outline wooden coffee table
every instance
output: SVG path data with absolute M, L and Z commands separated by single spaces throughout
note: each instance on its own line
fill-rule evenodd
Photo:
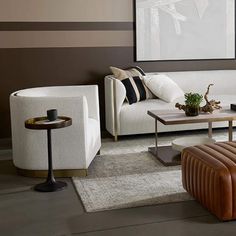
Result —
M 200 114 L 199 116 L 191 117 L 186 116 L 184 112 L 178 110 L 174 111 L 162 110 L 151 110 L 146 113 L 155 119 L 155 146 L 147 148 L 163 165 L 168 166 L 179 165 L 181 162 L 181 153 L 175 150 L 170 146 L 164 146 L 158 147 L 158 124 L 157 126 L 158 121 L 165 125 L 191 124 L 196 123 L 208 123 L 208 137 L 212 139 L 212 123 L 215 122 L 228 121 L 229 126 L 228 127 L 228 138 L 231 142 L 233 138 L 233 120 L 236 120 L 236 112 L 229 109 L 216 110 L 213 114 Z

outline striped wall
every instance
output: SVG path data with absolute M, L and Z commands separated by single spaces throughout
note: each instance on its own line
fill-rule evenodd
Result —
M 128 22 L 133 20 L 133 0 L 0 0 L 0 21 L 19 21 L 56 22 L 114 22 Z
M 139 65 L 146 71 L 164 71 L 214 69 L 232 69 L 236 67 L 234 60 L 222 61 L 218 60 L 214 61 L 193 61 L 151 62 L 136 63 L 134 57 L 134 41 L 133 0 L 19 0 L 0 0 L 0 66 L 1 70 L 0 103 L 0 138 L 10 137 L 10 122 L 8 97 L 11 92 L 25 88 L 38 86 L 57 85 L 99 84 L 102 126 L 104 129 L 104 88 L 103 81 L 104 75 L 108 74 L 110 65 L 121 67 L 127 67 L 131 65 Z

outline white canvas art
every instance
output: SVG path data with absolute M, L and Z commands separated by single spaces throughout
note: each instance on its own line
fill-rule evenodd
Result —
M 136 0 L 136 49 L 137 61 L 166 60 L 182 60 L 205 59 L 231 59 L 235 58 L 235 0 Z

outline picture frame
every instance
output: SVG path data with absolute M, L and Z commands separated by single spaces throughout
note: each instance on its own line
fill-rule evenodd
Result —
M 235 59 L 235 9 L 235 0 L 134 0 L 135 16 L 135 44 L 136 48 L 135 52 L 136 61 L 160 61 L 193 60 L 230 60 Z

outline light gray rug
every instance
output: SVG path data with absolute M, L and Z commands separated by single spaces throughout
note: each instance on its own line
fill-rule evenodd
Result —
M 185 191 L 182 186 L 180 166 L 174 167 L 165 167 L 160 163 L 150 154 L 146 151 L 149 146 L 154 146 L 154 139 L 153 135 L 149 136 L 126 137 L 114 143 L 111 139 L 103 139 L 102 143 L 101 156 L 96 157 L 89 168 L 89 175 L 85 178 L 73 178 L 74 184 L 87 212 L 101 211 L 104 210 L 124 208 L 148 205 L 191 200 L 191 198 Z M 183 133 L 171 135 L 169 134 L 159 137 L 159 145 L 170 145 L 173 139 L 183 136 Z M 228 136 L 226 130 L 214 130 L 213 137 L 218 141 L 226 141 Z M 199 133 L 188 131 L 184 136 L 193 137 L 197 136 L 202 137 L 206 136 L 207 131 L 199 131 Z
M 166 203 L 184 201 L 193 199 L 185 192 L 182 186 L 180 167 L 163 167 L 152 155 L 147 152 L 143 152 L 139 153 L 134 153 L 115 155 L 104 155 L 96 157 L 89 170 L 89 175 L 84 178 L 73 177 L 74 184 L 87 212 L 99 211 L 113 209 L 126 208 L 140 206 Z

